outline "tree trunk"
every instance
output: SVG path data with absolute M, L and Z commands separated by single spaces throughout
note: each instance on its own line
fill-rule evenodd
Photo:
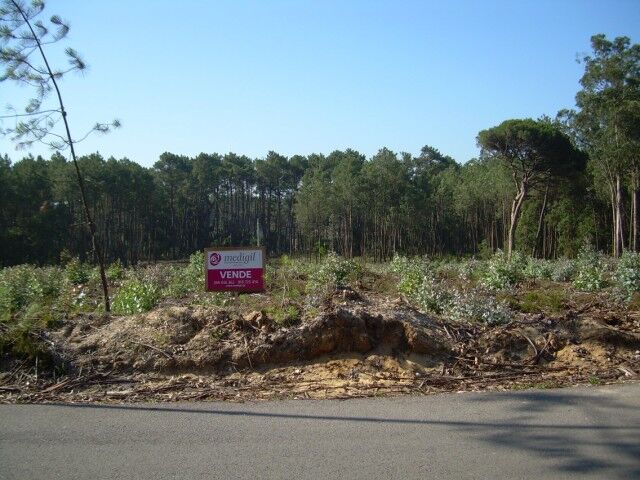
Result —
M 624 249 L 624 237 L 622 217 L 622 196 L 621 179 L 619 173 L 616 177 L 616 192 L 615 199 L 616 203 L 615 207 L 616 217 L 616 256 L 619 257 L 622 253 Z
M 67 139 L 76 173 L 83 206 L 88 227 L 91 236 L 92 246 L 98 260 L 104 299 L 105 311 L 110 312 L 110 301 L 107 281 L 104 264 L 104 258 L 100 243 L 97 238 L 96 227 L 87 202 L 83 177 L 80 171 L 75 152 L 74 146 L 74 142 L 71 135 L 67 115 L 59 88 L 54 74 L 50 66 L 39 39 L 22 9 L 17 3 L 12 2 L 21 15 L 31 32 L 45 64 L 48 74 L 52 81 L 56 93 L 60 108 L 60 112 L 64 123 Z
M 638 253 L 639 249 L 638 214 L 638 177 L 637 172 L 634 172 L 632 180 L 631 205 L 632 212 L 631 215 L 631 229 L 632 233 L 631 240 L 630 249 Z
M 515 234 L 519 218 L 522 205 L 527 193 L 528 186 L 524 181 L 519 185 L 519 190 L 512 203 L 510 219 L 510 224 L 508 236 L 508 240 L 507 257 L 510 259 L 514 250 Z
M 610 185 L 611 200 L 612 218 L 612 240 L 613 256 L 616 257 L 618 256 L 617 227 L 616 202 L 615 185 L 616 184 Z
M 539 218 L 538 226 L 532 253 L 532 256 L 535 257 L 538 248 L 540 235 L 542 230 L 543 223 L 547 202 L 549 187 L 548 183 L 546 187 Z M 543 254 L 544 257 L 544 251 Z

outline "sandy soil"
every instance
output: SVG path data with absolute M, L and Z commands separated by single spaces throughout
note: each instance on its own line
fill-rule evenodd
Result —
M 70 319 L 44 339 L 50 348 L 55 367 L 45 371 L 21 368 L 19 361 L 0 374 L 0 402 L 92 401 L 169 401 L 201 399 L 341 398 L 408 393 L 525 388 L 545 388 L 589 382 L 595 384 L 639 379 L 640 367 L 640 312 L 605 309 L 594 303 L 553 316 L 522 314 L 508 325 L 491 326 L 451 321 L 421 314 L 403 300 L 369 292 L 338 292 L 313 316 L 292 327 L 279 326 L 263 312 L 241 313 L 214 307 L 166 306 L 145 314 L 131 316 L 81 315 Z

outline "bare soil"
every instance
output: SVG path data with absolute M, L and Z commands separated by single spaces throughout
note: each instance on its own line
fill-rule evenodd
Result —
M 55 368 L 41 369 L 16 360 L 5 365 L 0 376 L 0 402 L 93 401 L 117 402 L 190 400 L 199 399 L 339 398 L 406 393 L 423 393 L 485 389 L 548 388 L 579 383 L 605 383 L 640 379 L 640 312 L 607 308 L 595 301 L 577 308 L 568 308 L 559 315 L 523 314 L 507 325 L 495 326 L 450 321 L 422 314 L 402 300 L 371 292 L 346 290 L 337 292 L 317 313 L 294 326 L 279 326 L 264 312 L 238 312 L 217 307 L 165 306 L 151 312 L 134 316 L 82 315 L 66 320 L 60 328 L 42 337 L 49 347 Z

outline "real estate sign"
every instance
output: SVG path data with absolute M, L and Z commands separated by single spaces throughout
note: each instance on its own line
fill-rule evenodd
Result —
M 264 271 L 265 251 L 263 247 L 222 247 L 205 249 L 206 270 L 205 287 L 207 291 L 222 291 L 255 292 L 264 290 Z

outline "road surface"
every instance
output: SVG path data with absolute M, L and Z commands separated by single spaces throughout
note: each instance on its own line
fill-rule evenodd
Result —
M 177 479 L 266 479 L 270 478 L 339 479 L 487 479 L 640 478 L 640 383 L 626 385 L 496 393 L 470 393 L 415 397 L 378 398 L 341 401 L 289 401 L 239 404 L 223 403 L 108 405 L 0 405 L 0 479 L 112 479 L 149 478 L 154 480 Z

